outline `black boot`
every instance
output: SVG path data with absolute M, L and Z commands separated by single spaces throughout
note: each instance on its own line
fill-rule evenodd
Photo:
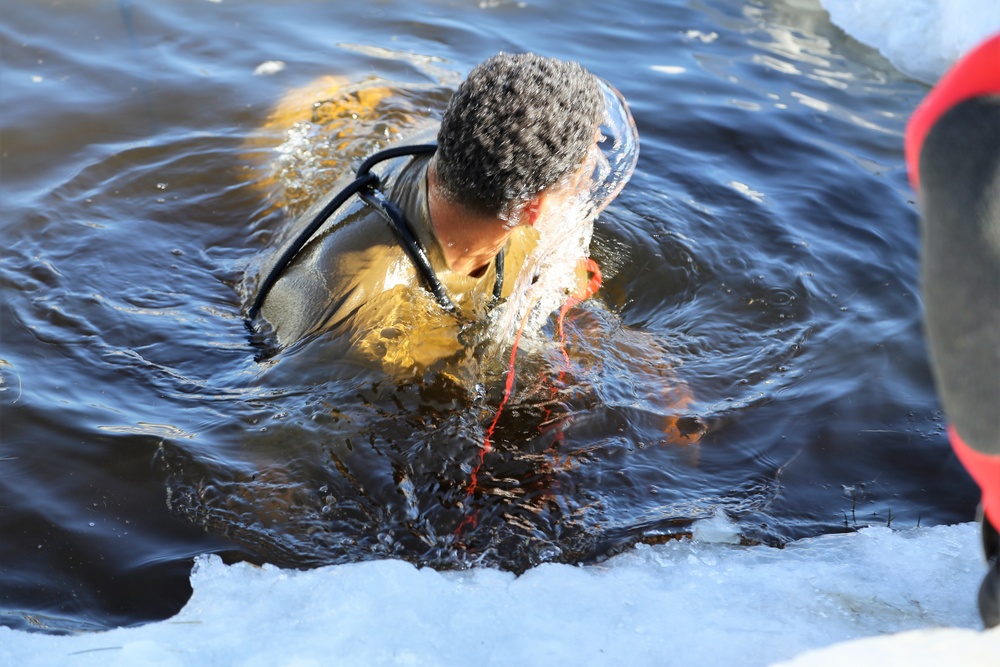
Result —
M 987 517 L 983 516 L 981 520 L 983 547 L 988 566 L 988 571 L 979 591 L 978 602 L 980 612 L 985 628 L 988 629 L 1000 625 L 1000 568 L 1000 536 Z

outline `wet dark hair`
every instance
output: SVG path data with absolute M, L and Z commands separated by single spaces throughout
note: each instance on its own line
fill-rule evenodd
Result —
M 604 97 L 597 79 L 579 64 L 531 54 L 500 54 L 488 59 L 473 69 L 451 99 L 440 128 L 435 166 L 445 197 L 480 214 L 506 216 L 578 167 L 595 138 L 595 131 L 604 107 Z

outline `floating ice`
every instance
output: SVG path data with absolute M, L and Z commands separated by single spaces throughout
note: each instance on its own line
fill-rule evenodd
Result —
M 692 534 L 695 541 L 710 543 L 731 544 L 740 544 L 740 528 L 731 521 L 723 509 L 718 508 L 713 517 L 695 521 L 692 525 Z
M 266 61 L 256 67 L 253 73 L 256 76 L 262 76 L 273 75 L 283 70 L 286 66 L 283 61 Z

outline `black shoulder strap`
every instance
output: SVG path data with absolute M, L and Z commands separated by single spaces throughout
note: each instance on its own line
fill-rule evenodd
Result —
M 294 258 L 319 228 L 353 195 L 368 187 L 377 188 L 380 183 L 377 175 L 370 173 L 373 166 L 383 161 L 409 154 L 433 154 L 437 145 L 427 145 L 395 147 L 378 152 L 369 157 L 358 167 L 355 180 L 349 184 L 330 200 L 303 230 L 283 253 L 264 279 L 248 312 L 248 321 L 255 320 L 263 304 L 271 289 Z
M 456 308 L 434 271 L 424 248 L 417 238 L 405 217 L 396 205 L 387 199 L 381 191 L 375 188 L 365 188 L 359 194 L 360 198 L 377 212 L 390 226 L 395 232 L 402 247 L 414 264 L 425 285 L 434 295 L 442 307 L 449 311 L 455 311 Z
M 374 208 L 392 227 L 404 250 L 413 262 L 426 286 L 434 295 L 441 306 L 449 311 L 456 311 L 455 307 L 433 269 L 426 252 L 399 208 L 385 197 L 379 189 L 381 179 L 370 171 L 375 165 L 383 161 L 407 155 L 432 155 L 438 147 L 434 144 L 393 147 L 373 154 L 358 167 L 355 180 L 334 196 L 310 222 L 283 253 L 264 279 L 248 312 L 247 323 L 252 330 L 252 322 L 257 316 L 268 294 L 287 267 L 320 227 L 354 194 L 358 194 L 363 201 Z M 502 290 L 504 263 L 504 253 L 502 249 L 495 259 L 496 275 L 491 303 L 491 307 L 499 301 Z

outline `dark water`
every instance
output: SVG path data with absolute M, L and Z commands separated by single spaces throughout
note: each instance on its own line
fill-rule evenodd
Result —
M 475 2 L 471 0 L 344 2 L 132 2 L 1 0 L 0 132 L 3 249 L 0 258 L 0 622 L 19 628 L 86 629 L 164 619 L 187 601 L 191 557 L 202 552 L 298 567 L 392 556 L 436 567 L 494 566 L 519 571 L 543 561 L 591 563 L 639 542 L 663 539 L 722 508 L 741 524 L 747 542 L 775 543 L 872 524 L 925 525 L 971 520 L 976 492 L 949 451 L 925 356 L 917 281 L 917 221 L 903 166 L 901 138 L 906 118 L 927 90 L 832 25 L 811 1 Z M 516 385 L 470 498 L 467 484 L 504 388 L 501 370 L 484 364 L 470 387 L 432 376 L 401 384 L 340 359 L 343 343 L 325 339 L 264 364 L 256 363 L 242 321 L 248 286 L 245 275 L 289 220 L 263 193 L 245 146 L 283 92 L 328 73 L 442 87 L 497 50 L 531 50 L 578 61 L 613 82 L 630 102 L 643 141 L 638 169 L 627 189 L 598 222 L 592 252 L 606 270 L 605 289 L 570 315 L 568 372 L 554 343 L 519 355 Z M 682 427 L 706 429 L 698 444 L 675 444 L 670 428 L 679 417 Z M 252 75 L 268 59 L 287 63 L 274 77 Z

